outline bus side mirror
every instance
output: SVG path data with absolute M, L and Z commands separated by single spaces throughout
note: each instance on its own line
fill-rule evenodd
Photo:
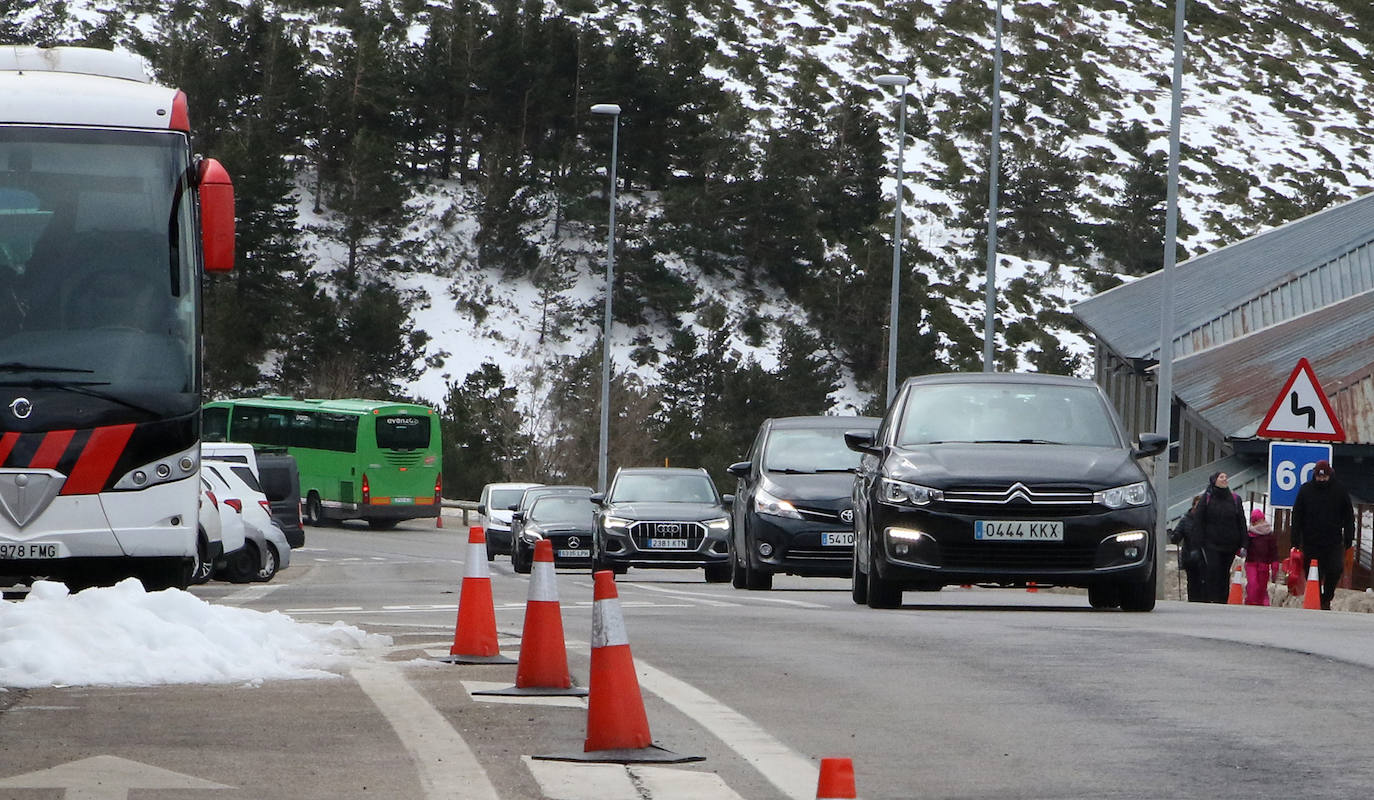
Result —
M 204 267 L 207 272 L 222 273 L 231 271 L 234 263 L 235 237 L 235 215 L 233 186 L 229 174 L 216 159 L 203 159 L 199 166 L 198 183 L 201 217 L 201 232 Z

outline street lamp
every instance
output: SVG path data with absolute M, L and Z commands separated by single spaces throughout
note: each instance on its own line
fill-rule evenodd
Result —
M 898 148 L 896 166 L 896 199 L 894 217 L 893 264 L 892 268 L 887 369 L 887 388 L 886 397 L 887 405 L 891 406 L 896 390 L 896 372 L 900 283 L 902 220 L 904 151 L 906 104 L 906 88 L 911 79 L 903 75 L 885 74 L 876 78 L 878 85 L 900 87 Z
M 613 132 L 609 177 L 609 218 L 603 336 L 603 354 L 599 441 L 598 477 L 597 488 L 599 492 L 605 492 L 607 484 L 609 407 L 609 395 L 611 367 L 610 341 L 612 320 L 612 298 L 614 265 L 616 186 L 616 168 L 618 144 L 618 122 L 621 109 L 618 104 L 594 104 L 590 109 L 592 113 L 611 116 Z
M 1002 67 L 1002 35 L 1003 23 L 1002 0 L 996 0 L 995 41 L 995 57 L 993 73 L 992 106 L 992 122 L 990 152 L 988 219 L 987 230 L 987 257 L 985 303 L 983 368 L 985 372 L 994 372 L 996 286 L 995 279 L 996 274 L 998 183 L 1000 168 L 1000 147 L 999 142 L 1001 118 L 1000 90 Z

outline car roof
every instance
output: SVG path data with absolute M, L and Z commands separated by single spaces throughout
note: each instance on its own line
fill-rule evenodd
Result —
M 849 416 L 820 415 L 816 416 L 799 416 L 772 418 L 768 421 L 773 429 L 813 429 L 822 428 L 829 429 L 876 428 L 880 426 L 882 420 L 876 417 L 862 416 Z
M 525 482 L 503 482 L 499 483 L 490 483 L 485 485 L 483 489 L 524 489 L 542 486 L 542 484 Z
M 662 467 L 635 467 L 633 468 L 621 468 L 617 470 L 617 476 L 621 475 L 642 474 L 669 474 L 700 475 L 705 474 L 704 468 Z
M 913 377 L 906 380 L 903 385 L 978 383 L 1029 384 L 1076 386 L 1097 386 L 1093 381 L 1081 378 L 1043 373 L 991 373 L 969 372 L 967 373 L 941 373 Z

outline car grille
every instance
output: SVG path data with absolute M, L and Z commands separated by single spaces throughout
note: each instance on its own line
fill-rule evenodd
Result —
M 1024 507 L 1040 513 L 1051 512 L 1057 515 L 1073 515 L 1091 513 L 1096 509 L 1093 491 L 1079 487 L 1050 487 L 1032 488 L 1018 482 L 1006 487 L 955 487 L 945 490 L 941 507 L 947 510 L 972 514 L 987 513 L 990 507 L 1001 509 Z
M 795 506 L 799 514 L 806 520 L 820 522 L 842 524 L 847 527 L 853 524 L 851 522 L 842 522 L 841 516 L 842 510 Z
M 644 521 L 633 524 L 629 529 L 636 547 L 643 550 L 647 549 L 647 539 L 688 539 L 688 552 L 698 548 L 705 536 L 705 527 L 699 523 L 691 522 L 657 521 Z M 675 552 L 667 550 L 658 552 Z M 676 552 L 683 552 L 679 548 Z
M 791 547 L 786 551 L 785 556 L 787 560 L 795 562 L 825 563 L 846 562 L 850 561 L 852 557 L 852 547 L 807 548 L 803 547 Z
M 1094 567 L 1097 549 L 1095 545 L 1070 545 L 1046 542 L 992 542 L 942 543 L 940 547 L 944 567 L 951 569 L 1037 570 L 1044 569 L 1090 569 Z

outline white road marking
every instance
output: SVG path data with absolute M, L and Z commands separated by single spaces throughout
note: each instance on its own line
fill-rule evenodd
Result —
M 622 587 L 628 587 L 678 596 L 691 598 L 694 602 L 704 605 L 718 607 L 741 607 L 740 603 L 716 600 L 700 593 L 675 590 L 634 582 L 626 582 L 618 585 Z
M 521 757 L 539 785 L 546 800 L 667 800 L 742 800 L 741 796 L 735 792 L 715 773 L 664 767 L 605 764 L 584 764 L 535 760 L 528 756 Z
M 467 744 L 442 715 L 408 683 L 399 668 L 394 666 L 376 665 L 353 669 L 350 674 L 391 725 L 414 762 L 425 797 L 429 800 L 501 800 L 486 772 Z
M 259 584 L 246 587 L 221 598 L 221 602 L 230 603 L 245 603 L 259 600 L 281 588 L 281 585 Z
M 773 603 L 791 605 L 799 607 L 823 609 L 829 607 L 824 605 L 810 602 L 762 596 L 755 594 L 739 595 L 740 601 Z M 642 583 L 629 582 L 620 585 L 628 585 L 637 588 L 669 594 L 699 598 L 704 598 L 710 596 L 699 592 L 669 589 Z M 737 607 L 742 604 L 726 601 L 712 601 L 702 600 L 706 604 Z

